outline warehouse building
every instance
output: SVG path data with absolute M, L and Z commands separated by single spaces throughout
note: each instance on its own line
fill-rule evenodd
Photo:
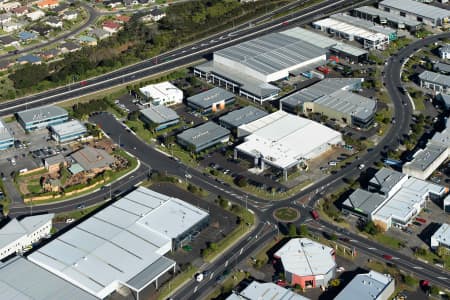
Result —
M 281 32 L 283 34 L 296 38 L 305 42 L 310 43 L 327 51 L 331 54 L 336 55 L 339 57 L 349 59 L 350 61 L 359 62 L 365 61 L 367 59 L 368 53 L 366 50 L 359 48 L 331 38 L 323 34 L 312 31 L 299 27 L 295 27 Z M 308 71 L 310 68 L 305 68 L 296 70 L 296 73 L 300 73 L 304 71 Z
M 50 132 L 53 139 L 58 142 L 62 143 L 70 141 L 75 140 L 83 136 L 87 133 L 87 129 L 80 121 L 76 120 L 71 121 L 60 124 L 50 126 Z
M 308 298 L 302 296 L 296 293 L 278 285 L 272 282 L 262 283 L 256 281 L 252 281 L 249 285 L 239 292 L 235 290 L 233 290 L 231 295 L 226 298 L 226 300 L 308 300 Z
M 4 150 L 9 148 L 13 146 L 14 144 L 14 138 L 10 131 L 9 130 L 0 119 L 0 150 Z
M 16 113 L 16 117 L 18 121 L 21 125 L 26 131 L 31 131 L 36 129 L 45 128 L 49 126 L 58 124 L 66 122 L 68 119 L 68 114 L 66 110 L 57 106 L 44 106 L 46 107 L 41 107 L 30 109 Z
M 430 243 L 430 247 L 435 250 L 439 247 L 441 247 L 446 248 L 449 252 L 450 250 L 450 225 L 445 223 L 439 227 L 439 229 L 431 236 Z
M 385 49 L 389 42 L 389 36 L 383 33 L 368 30 L 357 26 L 350 23 L 344 22 L 336 19 L 328 18 L 324 18 L 326 19 L 319 20 L 312 23 L 315 28 L 322 31 L 326 32 L 351 41 L 357 41 L 361 43 L 365 49 L 377 49 L 381 50 Z
M 172 105 L 181 104 L 183 101 L 183 91 L 179 89 L 171 83 L 167 81 L 168 82 L 163 82 L 155 84 L 148 85 L 141 88 L 139 90 L 150 103 L 157 106 L 158 105 L 170 106 Z
M 228 105 L 234 103 L 235 99 L 234 94 L 228 91 L 218 87 L 216 87 L 187 98 L 187 105 L 192 108 L 204 114 L 214 113 L 223 110 Z
M 434 27 L 437 26 L 441 26 L 447 23 L 450 15 L 450 11 L 445 9 L 411 0 L 383 0 L 378 5 L 378 9 L 395 14 L 407 19 L 415 20 Z
M 357 274 L 333 300 L 358 300 L 362 299 L 381 300 L 386 300 L 390 299 L 395 290 L 395 279 L 388 274 L 382 274 L 375 271 L 370 271 L 369 273 L 363 274 Z
M 208 122 L 193 128 L 188 129 L 177 135 L 177 139 L 178 143 L 190 151 L 196 152 L 196 153 L 213 146 L 221 143 L 225 143 L 229 141 L 230 131 L 227 129 L 220 126 L 213 122 Z
M 18 221 L 15 217 L 0 229 L 0 259 L 3 259 L 13 254 L 23 252 L 33 244 L 37 242 L 41 239 L 49 235 L 52 227 L 52 220 L 55 214 L 45 214 L 41 215 L 38 215 L 26 217 Z
M 450 44 L 447 44 L 439 48 L 439 52 L 441 59 L 449 59 L 450 57 Z
M 27 300 L 58 300 L 65 299 L 88 300 L 98 300 L 98 298 L 81 289 L 41 267 L 29 261 L 23 257 L 16 257 L 0 265 L 0 283 L 2 299 Z
M 321 244 L 306 238 L 294 238 L 290 240 L 274 254 L 275 258 L 280 259 L 283 266 L 286 280 L 289 284 L 294 285 L 299 284 L 303 289 L 308 288 L 327 287 L 329 281 L 335 277 L 336 271 L 335 253 L 334 249 Z
M 365 29 L 371 32 L 384 34 L 389 37 L 389 41 L 393 41 L 397 39 L 397 34 L 396 30 L 392 29 L 392 28 L 379 25 L 371 21 L 363 20 L 348 14 L 341 13 L 337 13 L 330 16 L 330 18 L 336 20 L 349 24 L 351 24 L 360 28 Z
M 168 107 L 161 105 L 157 106 L 151 105 L 150 107 L 142 110 L 140 110 L 140 119 L 146 124 L 153 127 L 154 126 L 156 131 L 158 131 L 169 127 L 178 124 L 180 119 L 178 114 L 172 109 Z
M 268 83 L 283 79 L 288 78 L 290 72 L 297 69 L 313 65 L 312 69 L 319 64 L 325 64 L 326 60 L 326 51 L 316 46 L 293 37 L 282 33 L 272 33 L 214 52 L 213 61 L 194 67 L 194 74 L 203 78 L 212 83 L 257 102 L 261 103 L 265 101 L 275 99 L 278 95 L 280 89 Z
M 239 126 L 250 123 L 268 115 L 266 111 L 250 105 L 237 110 L 235 110 L 219 118 L 219 124 L 233 132 L 237 137 L 241 137 L 242 135 L 239 130 Z
M 265 170 L 267 166 L 282 170 L 284 178 L 287 178 L 288 170 L 304 165 L 309 161 L 317 157 L 330 150 L 335 146 L 343 144 L 342 134 L 325 126 L 311 120 L 290 114 L 280 110 L 250 123 L 240 126 L 241 136 L 245 136 L 244 142 L 234 148 L 234 156 L 236 160 L 239 153 L 246 157 L 253 159 L 255 166 Z
M 353 9 L 353 14 L 354 16 L 384 25 L 387 25 L 393 28 L 400 29 L 405 29 L 411 32 L 415 32 L 422 28 L 422 23 L 416 20 L 402 17 L 400 15 L 389 12 L 382 10 L 376 8 L 371 6 L 364 6 Z
M 362 78 L 327 78 L 311 86 L 293 93 L 281 99 L 280 104 L 282 109 L 295 114 L 302 113 L 308 115 L 312 113 L 318 113 L 334 119 L 341 123 L 360 128 L 368 128 L 373 122 L 377 107 L 376 101 L 362 96 L 352 91 L 357 91 L 361 88 Z
M 106 298 L 118 289 L 128 288 L 132 293 L 134 299 L 140 299 L 141 291 L 154 282 L 158 288 L 158 279 L 168 271 L 175 268 L 176 262 L 164 256 L 168 252 L 192 238 L 192 235 L 208 225 L 209 217 L 208 213 L 185 202 L 153 191 L 143 187 L 139 188 L 110 205 L 59 236 L 28 256 L 30 261 L 101 299 Z
M 406 174 L 420 179 L 425 180 L 449 157 L 449 151 L 447 146 L 442 146 L 432 143 L 427 145 L 426 149 L 421 149 L 416 152 L 413 157 L 413 160 L 404 164 L 402 170 Z
M 408 226 L 412 221 L 421 211 L 425 207 L 428 200 L 438 200 L 443 198 L 448 191 L 447 188 L 413 177 L 410 177 L 399 172 L 385 168 L 381 168 L 375 175 L 370 182 L 369 186 L 369 191 L 358 189 L 354 192 L 343 202 L 342 207 L 343 211 L 349 213 L 366 220 L 372 221 L 385 231 L 394 226 L 401 228 Z
M 423 88 L 427 88 L 432 90 L 437 94 L 441 93 L 448 94 L 450 93 L 450 76 L 445 75 L 430 71 L 423 71 L 419 76 L 420 82 L 420 86 Z

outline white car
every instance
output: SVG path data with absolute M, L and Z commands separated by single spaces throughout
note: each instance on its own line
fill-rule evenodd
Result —
M 67 225 L 68 224 L 73 222 L 76 220 L 73 218 L 69 218 L 67 219 L 66 220 Z
M 203 273 L 198 273 L 197 275 L 196 273 L 195 279 L 197 282 L 201 282 L 204 278 L 204 277 Z
M 358 167 L 359 170 L 361 170 L 365 168 L 365 165 L 364 164 L 360 164 Z

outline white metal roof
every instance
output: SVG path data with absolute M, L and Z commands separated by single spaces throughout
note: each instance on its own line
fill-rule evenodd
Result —
M 403 11 L 425 17 L 433 19 L 442 18 L 446 18 L 450 16 L 450 11 L 445 9 L 440 8 L 435 6 L 422 3 L 418 1 L 408 0 L 385 0 L 380 3 L 381 5 L 394 8 Z
M 330 28 L 337 31 L 353 36 L 357 37 L 376 42 L 376 41 L 383 40 L 387 39 L 389 37 L 384 34 L 376 32 L 371 32 L 365 29 L 337 20 L 329 18 L 326 18 L 321 20 L 316 21 L 312 24 L 322 27 Z
M 0 119 L 0 141 L 12 139 L 13 138 L 9 130 Z
M 309 300 L 307 298 L 287 289 L 276 284 L 271 282 L 263 283 L 253 281 L 243 290 L 239 293 L 234 293 L 225 300 L 286 300 Z
M 333 256 L 335 250 L 331 248 L 306 238 L 293 238 L 274 254 L 275 256 L 281 259 L 285 271 L 300 276 L 310 276 L 327 274 L 331 269 L 335 268 L 336 264 Z
M 51 126 L 51 130 L 60 136 L 64 136 L 70 134 L 78 133 L 82 132 L 86 132 L 86 128 L 80 121 L 76 120 L 72 120 L 67 122 Z
M 146 97 L 149 97 L 153 99 L 163 99 L 167 97 L 172 94 L 183 94 L 181 93 L 183 92 L 170 82 L 166 81 L 167 82 L 163 82 L 155 84 L 148 85 L 143 87 L 139 89 Z
M 280 110 L 250 123 L 240 126 L 239 130 L 250 133 L 250 135 L 245 138 L 245 142 L 237 146 L 238 150 L 253 156 L 257 156 L 261 155 L 272 164 L 282 168 L 287 168 L 297 163 L 301 160 L 305 160 L 314 158 L 314 150 L 325 144 L 336 144 L 342 141 L 342 135 L 338 132 L 311 120 L 290 114 Z
M 386 299 L 391 295 L 384 295 L 387 297 L 385 298 L 378 297 L 382 294 L 385 293 L 385 289 L 395 280 L 389 275 L 382 274 L 371 270 L 368 274 L 357 274 L 343 290 L 338 294 L 334 300 L 351 300 L 374 299 L 380 300 L 382 299 Z
M 450 225 L 446 223 L 443 223 L 436 232 L 432 235 L 431 240 L 435 240 L 436 241 L 440 244 L 443 245 L 447 245 L 445 246 L 450 247 Z
M 32 261 L 85 290 L 101 298 L 107 296 L 121 284 L 136 282 L 141 286 L 141 280 L 135 280 L 136 276 L 147 269 L 153 264 L 157 265 L 159 272 L 164 271 L 158 267 L 161 256 L 171 250 L 171 239 L 191 227 L 208 214 L 197 208 L 180 200 L 163 195 L 142 187 L 139 188 L 60 236 L 27 257 Z M 149 283 L 155 278 L 148 278 Z M 148 274 L 159 275 L 147 271 Z M 165 268 L 169 265 L 164 263 Z

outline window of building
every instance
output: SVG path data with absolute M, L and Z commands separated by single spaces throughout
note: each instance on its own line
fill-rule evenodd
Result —
M 400 12 L 400 16 L 405 17 L 406 17 L 406 13 L 404 12 Z
M 417 19 L 417 21 L 422 22 L 423 20 L 423 18 L 418 16 Z

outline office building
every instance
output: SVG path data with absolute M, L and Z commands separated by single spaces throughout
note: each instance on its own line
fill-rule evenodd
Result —
M 14 138 L 10 131 L 9 130 L 1 120 L 0 121 L 0 150 L 4 150 L 9 148 L 13 146 L 14 144 Z
M 189 150 L 195 152 L 199 152 L 203 150 L 221 143 L 225 143 L 229 141 L 230 131 L 227 129 L 220 126 L 213 122 L 208 122 L 193 128 L 188 129 L 177 135 L 177 142 L 184 147 Z
M 72 120 L 72 121 L 50 126 L 50 132 L 53 139 L 60 143 L 62 143 L 70 141 L 75 140 L 87 134 L 87 130 L 85 126 L 80 121 L 76 120 Z
M 154 125 L 155 130 L 158 131 L 169 127 L 175 125 L 179 123 L 179 117 L 177 113 L 172 109 L 168 107 L 161 105 L 156 106 L 152 105 L 148 108 L 144 109 L 140 111 L 140 119 L 146 124 L 153 127 Z
M 378 5 L 378 9 L 398 15 L 403 18 L 418 21 L 430 26 L 441 26 L 447 23 L 450 15 L 450 11 L 445 9 L 411 0 L 383 0 Z
M 16 113 L 17 120 L 26 131 L 31 131 L 37 129 L 45 128 L 49 126 L 58 124 L 66 122 L 68 119 L 68 114 L 66 110 L 57 106 L 44 106 L 30 109 Z
M 204 114 L 214 113 L 223 110 L 228 105 L 234 103 L 235 99 L 234 94 L 228 91 L 218 87 L 216 87 L 187 98 L 187 105 L 195 110 L 199 111 Z
M 449 153 L 448 146 L 442 146 L 431 143 L 424 149 L 419 149 L 414 155 L 412 161 L 408 162 L 403 165 L 402 171 L 406 174 L 420 179 L 425 180 L 449 157 Z
M 441 93 L 448 94 L 450 93 L 450 76 L 445 75 L 430 71 L 424 71 L 419 75 L 420 85 L 421 87 L 433 90 L 437 94 Z
M 181 104 L 183 100 L 183 91 L 181 90 L 171 83 L 167 81 L 168 82 L 163 82 L 155 84 L 148 85 L 143 87 L 138 90 L 143 94 L 147 101 L 154 105 L 160 105 L 169 106 L 179 104 Z
M 134 299 L 140 299 L 143 290 L 154 282 L 158 286 L 160 277 L 170 270 L 174 269 L 176 262 L 164 256 L 168 252 L 185 242 L 190 241 L 194 233 L 199 231 L 208 224 L 209 217 L 208 213 L 179 199 L 174 198 L 140 187 L 98 212 L 56 238 L 28 256 L 29 260 L 74 285 L 101 299 L 106 298 L 118 289 L 125 288 L 130 290 Z
M 275 258 L 280 259 L 283 266 L 286 281 L 290 284 L 293 285 L 299 284 L 303 289 L 310 288 L 327 287 L 329 281 L 335 277 L 336 271 L 335 253 L 334 249 L 306 238 L 294 238 L 290 240 L 274 254 Z
M 309 161 L 332 149 L 332 147 L 343 144 L 342 134 L 325 126 L 311 120 L 290 114 L 280 110 L 247 124 L 239 126 L 239 130 L 245 138 L 243 143 L 235 147 L 234 154 L 235 158 L 240 154 L 244 156 L 253 159 L 255 166 L 264 169 L 267 165 L 283 171 L 284 178 L 287 178 L 287 174 L 290 169 L 304 165 Z
M 450 250 L 450 225 L 446 223 L 443 223 L 439 228 L 431 237 L 430 242 L 430 247 L 435 250 L 439 247 L 441 247 L 446 248 L 449 252 Z
M 261 118 L 269 114 L 263 110 L 253 106 L 247 106 L 240 109 L 235 110 L 219 118 L 219 124 L 224 127 L 232 131 L 237 137 L 241 137 L 241 134 L 238 128 L 242 125 L 248 124 Z
M 386 300 L 390 299 L 395 290 L 395 279 L 388 274 L 382 274 L 375 271 L 370 271 L 369 273 L 363 274 L 357 274 L 333 300 L 359 300 L 363 299 L 380 300 Z
M 226 298 L 226 300 L 307 300 L 309 299 L 296 293 L 286 288 L 280 286 L 272 282 L 262 283 L 256 281 L 252 281 L 246 288 L 239 292 L 234 290 L 231 295 Z
M 353 15 L 357 17 L 379 23 L 379 24 L 384 25 L 390 26 L 390 27 L 402 30 L 405 29 L 413 33 L 422 28 L 422 23 L 416 20 L 402 17 L 400 15 L 382 10 L 376 8 L 371 6 L 364 6 L 353 9 Z
M 439 52 L 441 59 L 449 59 L 450 57 L 450 44 L 447 44 L 439 48 Z

